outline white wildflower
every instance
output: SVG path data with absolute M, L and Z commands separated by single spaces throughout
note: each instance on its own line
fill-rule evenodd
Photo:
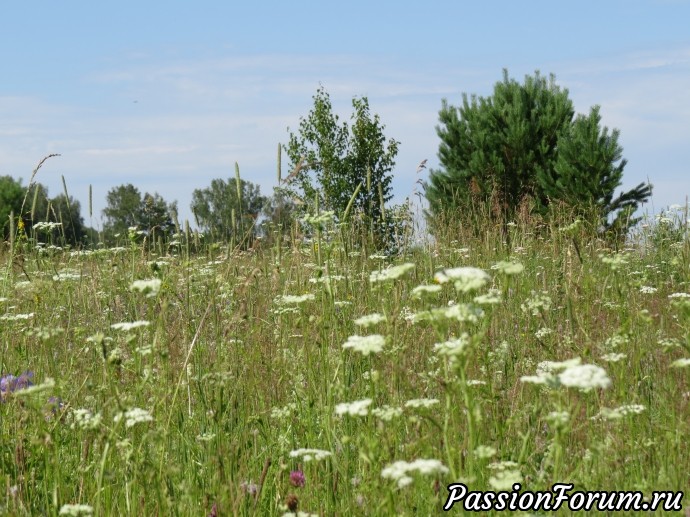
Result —
M 435 294 L 441 291 L 442 287 L 439 285 L 419 285 L 414 287 L 411 292 L 411 296 L 418 298 L 422 297 L 423 295 L 430 294 Z
M 34 313 L 29 313 L 27 314 L 7 314 L 0 316 L 0 320 L 9 321 L 18 321 L 27 320 L 34 317 Z
M 383 421 L 387 422 L 402 415 L 404 409 L 397 407 L 388 406 L 384 406 L 379 408 L 375 408 L 371 410 L 371 414 L 377 418 Z
M 639 290 L 641 293 L 646 294 L 651 294 L 656 293 L 658 289 L 656 287 L 648 286 L 641 286 Z
M 424 475 L 430 475 L 439 474 L 443 475 L 448 473 L 449 469 L 442 464 L 439 460 L 431 459 L 417 459 L 412 462 L 398 461 L 388 465 L 382 470 L 381 474 L 383 478 L 390 479 L 396 481 L 399 488 L 403 488 L 411 483 L 413 480 L 410 474 L 414 472 Z
M 521 274 L 524 270 L 524 265 L 519 262 L 513 261 L 501 261 L 491 266 L 491 269 L 499 272 L 497 273 L 503 274 L 507 276 Z
M 405 263 L 400 265 L 392 266 L 381 271 L 375 271 L 371 272 L 369 279 L 371 283 L 383 282 L 397 279 L 416 267 L 414 263 Z
M 627 415 L 638 414 L 642 413 L 647 408 L 643 405 L 635 404 L 625 405 L 612 409 L 603 407 L 596 416 L 591 417 L 592 420 L 615 420 L 620 419 Z
M 480 445 L 474 449 L 474 456 L 479 459 L 485 459 L 490 458 L 496 455 L 497 451 L 495 447 L 483 445 Z
M 134 408 L 118 414 L 114 418 L 114 422 L 117 423 L 124 418 L 126 427 L 129 428 L 139 423 L 152 422 L 153 418 L 149 411 L 139 408 Z
M 102 421 L 101 413 L 94 413 L 87 409 L 74 409 L 70 414 L 71 421 L 70 428 L 72 429 L 95 430 L 99 428 Z
M 468 333 L 463 333 L 460 337 L 440 343 L 434 344 L 434 348 L 438 353 L 439 355 L 449 357 L 456 357 L 464 354 L 465 351 L 470 344 L 470 339 Z
M 115 330 L 129 331 L 137 328 L 149 326 L 151 322 L 143 320 L 131 322 L 123 322 L 112 324 L 111 328 Z
M 342 345 L 345 350 L 349 348 L 361 353 L 365 356 L 367 356 L 372 353 L 377 353 L 382 351 L 385 343 L 385 339 L 384 336 L 377 334 L 365 336 L 354 335 L 347 338 L 349 339 Z
M 671 363 L 671 367 L 677 368 L 681 368 L 690 366 L 690 358 L 681 358 Z
M 438 283 L 445 283 L 450 281 L 454 281 L 455 289 L 460 292 L 465 293 L 480 289 L 486 285 L 492 279 L 484 270 L 473 267 L 457 267 L 437 272 L 434 277 Z
M 571 366 L 564 370 L 558 377 L 560 383 L 565 386 L 579 389 L 580 391 L 587 392 L 597 388 L 607 388 L 611 385 L 611 381 L 608 376 L 605 370 L 598 366 L 590 364 Z
M 627 354 L 623 353 L 609 353 L 601 356 L 601 359 L 607 362 L 615 363 L 618 362 L 627 357 Z
M 335 410 L 336 415 L 343 416 L 341 415 L 360 416 L 365 416 L 369 413 L 368 406 L 372 404 L 372 399 L 365 399 L 347 403 L 340 403 L 336 405 Z
M 405 404 L 405 408 L 429 408 L 439 404 L 440 401 L 438 399 L 422 398 L 420 399 L 414 399 L 408 400 Z
M 366 315 L 354 320 L 355 325 L 365 327 L 373 326 L 386 321 L 386 317 L 379 313 L 375 313 Z
M 553 425 L 557 427 L 560 427 L 567 424 L 570 419 L 570 413 L 567 411 L 552 411 L 547 415 L 545 419 Z
M 523 479 L 519 470 L 502 470 L 497 472 L 491 477 L 489 478 L 488 482 L 491 487 L 498 492 L 512 490 L 514 484 L 521 483 Z
M 301 304 L 307 301 L 311 301 L 315 299 L 315 295 L 311 293 L 301 295 L 284 295 L 276 297 L 274 300 L 275 303 L 280 305 L 289 304 Z
M 155 297 L 159 293 L 161 285 L 161 280 L 157 278 L 145 280 L 136 280 L 131 284 L 130 289 L 145 294 L 147 298 Z
M 85 504 L 66 504 L 61 507 L 59 511 L 59 515 L 63 515 L 75 517 L 89 516 L 93 515 L 93 507 Z
M 322 450 L 318 449 L 302 448 L 290 452 L 289 455 L 292 458 L 301 458 L 305 462 L 309 462 L 313 460 L 318 461 L 322 460 L 332 455 L 333 454 L 329 451 Z

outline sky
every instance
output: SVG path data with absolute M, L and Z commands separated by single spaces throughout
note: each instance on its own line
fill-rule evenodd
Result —
M 144 192 L 156 192 L 179 205 L 180 218 L 193 220 L 189 206 L 193 189 L 208 187 L 214 178 L 233 178 L 236 161 L 243 179 L 259 184 L 263 194 L 270 194 L 277 181 L 277 150 L 312 107 L 312 97 L 321 84 L 330 95 L 336 113 L 349 120 L 352 97 L 367 96 L 372 112 L 379 114 L 387 136 L 401 142 L 392 181 L 396 203 L 418 192 L 417 164 L 425 158 L 431 168 L 438 168 L 438 114 L 443 98 L 453 105 L 461 104 L 463 93 L 488 96 L 506 68 L 517 81 L 532 73 L 554 74 L 559 85 L 568 89 L 577 113 L 587 113 L 592 105 L 601 105 L 602 124 L 619 130 L 627 164 L 622 189 L 649 181 L 654 185 L 653 198 L 646 208 L 652 214 L 671 204 L 685 204 L 690 188 L 690 0 L 466 1 L 319 1 L 263 2 L 150 0 L 25 2 L 3 2 L 0 17 L 0 174 L 22 179 L 25 186 L 40 159 L 51 152 L 62 155 L 46 162 L 36 178 L 54 195 L 61 193 L 63 175 L 70 195 L 81 201 L 84 222 L 100 229 L 107 191 L 130 182 Z M 93 213 L 88 208 L 89 184 L 93 189 Z M 290 171 L 283 155 L 283 178 Z

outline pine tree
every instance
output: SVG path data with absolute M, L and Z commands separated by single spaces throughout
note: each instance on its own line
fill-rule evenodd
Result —
M 545 212 L 553 202 L 564 202 L 588 214 L 596 212 L 599 226 L 604 229 L 623 224 L 625 230 L 635 221 L 628 217 L 651 193 L 651 186 L 642 185 L 613 199 L 614 190 L 620 185 L 625 164 L 618 141 L 619 131 L 600 127 L 599 110 L 596 106 L 588 116 L 576 116 L 567 89 L 560 89 L 552 75 L 548 80 L 537 72 L 520 84 L 504 72 L 503 80 L 495 85 L 493 95 L 485 98 L 463 95 L 463 104 L 458 109 L 443 101 L 437 133 L 441 139 L 439 154 L 442 170 L 432 170 L 425 192 L 430 205 L 429 214 L 432 218 L 443 213 L 454 213 L 468 207 L 489 203 L 494 207 L 493 215 L 504 222 L 511 218 L 518 205 L 526 198 L 532 199 L 537 210 Z

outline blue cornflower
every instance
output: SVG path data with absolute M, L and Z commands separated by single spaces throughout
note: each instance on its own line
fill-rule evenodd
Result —
M 33 372 L 27 371 L 16 377 L 10 374 L 0 377 L 0 399 L 6 398 L 9 394 L 19 390 L 21 390 L 33 385 L 31 380 L 34 376 Z

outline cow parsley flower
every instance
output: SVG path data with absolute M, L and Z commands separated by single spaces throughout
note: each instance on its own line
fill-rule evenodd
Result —
M 435 344 L 434 348 L 439 355 L 447 357 L 457 357 L 463 355 L 470 344 L 470 338 L 467 333 L 463 333 L 460 337 L 443 342 Z
M 439 285 L 418 285 L 412 289 L 411 293 L 410 293 L 412 297 L 419 298 L 424 295 L 431 294 L 435 294 L 441 291 L 442 287 Z
M 441 402 L 437 399 L 425 398 L 415 399 L 408 400 L 405 404 L 405 408 L 429 408 L 436 405 Z
M 157 278 L 145 280 L 136 280 L 131 284 L 130 288 L 132 291 L 136 291 L 145 294 L 147 298 L 151 298 L 156 296 L 159 293 L 161 285 L 161 280 Z
M 73 429 L 92 430 L 96 430 L 99 428 L 102 421 L 102 417 L 100 413 L 94 413 L 88 409 L 74 409 L 70 414 L 71 421 L 70 428 Z
M 117 423 L 124 418 L 125 420 L 125 426 L 129 428 L 140 423 L 150 422 L 153 421 L 153 418 L 149 411 L 139 408 L 134 408 L 118 414 L 114 418 L 114 422 Z
M 519 262 L 515 261 L 501 261 L 491 266 L 491 269 L 496 271 L 501 274 L 508 276 L 520 274 L 524 271 L 524 265 Z
M 364 399 L 356 401 L 347 403 L 340 403 L 336 405 L 335 410 L 336 415 L 364 416 L 368 415 L 369 410 L 368 409 L 369 405 L 372 403 L 372 399 Z
M 139 321 L 129 322 L 123 322 L 112 324 L 111 328 L 115 330 L 129 331 L 138 328 L 148 326 L 150 325 L 150 321 L 140 320 Z
M 276 297 L 274 300 L 275 303 L 280 305 L 291 304 L 301 304 L 305 302 L 315 300 L 315 295 L 311 293 L 302 295 L 284 295 Z
M 93 507 L 85 504 L 65 504 L 60 508 L 59 515 L 62 515 L 74 517 L 80 517 L 89 516 L 93 515 Z
M 379 313 L 375 313 L 366 315 L 354 320 L 355 325 L 363 327 L 367 327 L 375 325 L 386 321 L 386 317 Z
M 372 353 L 377 353 L 382 351 L 385 343 L 385 339 L 384 336 L 377 334 L 365 336 L 354 335 L 347 338 L 349 339 L 342 345 L 345 350 L 349 348 L 360 353 L 365 356 L 367 356 Z
M 438 283 L 445 283 L 450 281 L 454 282 L 455 289 L 459 292 L 466 293 L 480 289 L 486 285 L 492 279 L 484 270 L 473 267 L 456 267 L 458 268 L 446 269 L 436 273 L 434 277 Z
M 329 451 L 317 449 L 305 448 L 299 448 L 301 449 L 294 450 L 289 453 L 290 458 L 301 458 L 305 462 L 315 461 L 319 461 L 329 457 L 333 454 Z
M 588 364 L 569 367 L 559 374 L 558 378 L 560 383 L 565 386 L 579 389 L 580 391 L 587 392 L 597 388 L 605 389 L 611 385 L 611 381 L 604 369 L 596 365 Z
M 442 464 L 439 460 L 431 459 L 418 459 L 411 462 L 397 461 L 387 466 L 382 470 L 381 475 L 384 478 L 396 481 L 399 488 L 403 488 L 409 485 L 414 479 L 409 475 L 416 472 L 422 475 L 447 474 L 450 470 Z
M 371 272 L 369 279 L 371 283 L 384 282 L 394 280 L 399 278 L 416 267 L 414 263 L 405 263 L 390 267 L 381 271 L 375 271 Z

